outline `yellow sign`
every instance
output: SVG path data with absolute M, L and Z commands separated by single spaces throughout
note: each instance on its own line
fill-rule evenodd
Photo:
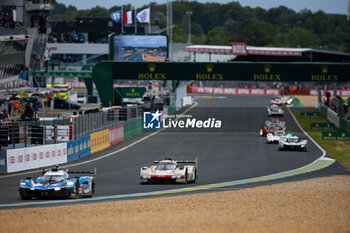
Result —
M 156 70 L 156 64 L 152 64 L 154 63 L 150 64 L 149 63 L 148 68 L 150 73 L 138 73 L 138 79 L 155 80 L 165 80 L 166 78 L 166 74 L 164 73 L 154 73 Z
M 329 67 L 327 65 L 323 65 L 322 64 L 321 69 L 322 74 L 317 74 L 311 75 L 311 80 L 314 81 L 339 81 L 339 76 L 334 74 L 327 74 L 328 72 Z
M 281 81 L 281 75 L 279 74 L 270 74 L 272 67 L 271 65 L 264 65 L 263 67 L 265 74 L 253 74 L 253 80 L 256 81 Z
M 90 134 L 91 142 L 91 153 L 96 153 L 94 152 L 100 151 L 109 147 L 110 143 L 109 138 L 109 129 L 105 130 Z
M 207 73 L 201 73 L 203 74 L 198 73 L 195 75 L 195 79 L 198 80 L 224 80 L 223 75 L 224 74 L 212 73 L 214 69 L 214 65 L 212 64 L 208 64 L 207 63 L 206 68 Z

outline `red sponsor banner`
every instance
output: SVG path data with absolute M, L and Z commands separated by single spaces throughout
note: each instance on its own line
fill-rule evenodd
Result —
M 272 89 L 252 88 L 230 88 L 218 87 L 220 88 L 212 87 L 197 87 L 193 86 L 193 87 L 189 89 L 190 93 L 207 94 L 212 94 L 233 95 L 280 95 L 280 90 L 278 89 Z
M 119 126 L 114 127 L 110 129 L 109 130 L 109 137 L 110 145 L 111 145 L 115 144 L 124 140 L 124 132 L 123 125 L 119 125 Z
M 232 50 L 231 53 L 235 55 L 241 55 L 246 56 L 248 52 L 246 46 L 247 48 L 246 43 L 231 43 Z

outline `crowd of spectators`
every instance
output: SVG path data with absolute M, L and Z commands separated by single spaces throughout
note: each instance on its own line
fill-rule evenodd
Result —
M 39 28 L 39 32 L 42 33 L 46 33 L 46 30 L 48 26 L 49 28 L 51 21 L 51 17 L 48 15 L 40 13 L 41 14 L 37 13 L 39 14 L 35 14 L 30 17 L 30 26 L 32 27 Z
M 22 27 L 24 26 L 23 22 L 17 22 L 16 19 L 17 15 L 16 6 L 2 6 L 2 8 L 0 12 L 0 27 L 9 28 L 13 29 L 18 27 Z
M 2 79 L 7 78 L 12 76 L 17 75 L 20 73 L 21 69 L 22 68 L 16 65 L 3 65 L 5 66 L 0 66 L 0 79 Z

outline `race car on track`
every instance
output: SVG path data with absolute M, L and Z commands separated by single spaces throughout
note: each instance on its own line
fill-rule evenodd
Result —
M 307 151 L 307 140 L 305 139 L 300 138 L 294 135 L 289 135 L 291 136 L 287 136 L 284 140 L 280 140 L 278 146 L 278 150 L 296 150 Z
M 196 182 L 198 178 L 198 164 L 197 160 L 176 160 L 169 158 L 159 161 L 154 161 L 153 165 L 146 167 L 142 167 L 140 171 L 140 182 L 143 184 L 161 182 L 168 182 L 181 183 Z
M 271 118 L 273 119 L 268 119 L 265 121 L 265 125 L 273 124 L 280 125 L 282 127 L 286 126 L 285 125 L 285 121 L 283 121 L 277 118 Z
M 57 167 L 47 171 L 43 170 L 42 176 L 38 177 L 35 181 L 30 177 L 26 177 L 25 179 L 21 179 L 18 191 L 19 191 L 22 200 L 28 200 L 33 197 L 40 198 L 54 197 L 52 198 L 68 198 L 91 197 L 94 195 L 95 189 L 95 181 L 96 169 L 93 171 L 67 171 Z M 68 174 L 94 174 L 94 176 L 84 176 L 71 178 Z
M 268 133 L 266 137 L 267 144 L 268 143 L 277 143 L 281 140 L 284 140 L 288 135 L 292 135 L 292 132 L 288 131 L 284 131 L 278 130 L 279 131 L 275 131 L 272 133 Z
M 268 115 L 269 116 L 282 116 L 284 115 L 284 111 L 283 110 L 280 106 L 276 105 L 273 104 L 273 105 L 267 107 Z
M 265 136 L 269 133 L 272 133 L 276 131 L 285 131 L 285 129 L 286 129 L 284 125 L 283 126 L 278 124 L 265 124 L 265 125 L 261 127 L 259 132 L 260 136 Z

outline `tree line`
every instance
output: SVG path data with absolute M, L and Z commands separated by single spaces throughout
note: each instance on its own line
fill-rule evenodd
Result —
M 191 22 L 192 44 L 224 45 L 228 45 L 232 42 L 244 42 L 252 46 L 291 47 L 311 48 L 346 52 L 350 52 L 350 24 L 345 15 L 335 14 L 327 14 L 322 11 L 313 12 L 307 9 L 297 12 L 284 6 L 273 8 L 266 10 L 259 7 L 252 8 L 248 6 L 244 7 L 237 2 L 231 2 L 226 4 L 214 3 L 202 3 L 194 1 L 182 1 L 173 1 L 173 22 L 175 26 L 173 30 L 173 41 L 181 43 L 187 42 L 188 36 L 188 18 L 186 11 L 192 11 Z M 91 17 L 98 18 L 108 18 L 111 12 L 121 9 L 121 6 L 114 6 L 109 9 L 99 6 L 86 10 L 77 10 L 77 8 L 71 5 L 67 6 L 54 1 L 54 9 L 52 13 L 52 19 L 55 21 L 71 21 L 77 18 Z M 158 4 L 153 2 L 148 5 L 146 5 L 136 10 L 139 11 L 147 7 L 151 6 L 151 21 L 152 25 L 159 25 L 160 28 L 166 28 L 166 4 Z M 123 6 L 125 12 L 133 7 L 129 4 Z

